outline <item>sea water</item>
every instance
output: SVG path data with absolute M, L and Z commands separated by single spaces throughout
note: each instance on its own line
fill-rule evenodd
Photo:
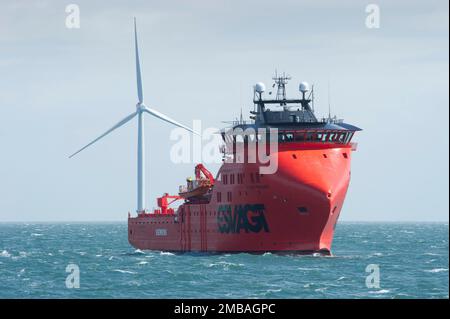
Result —
M 177 254 L 161 251 L 139 251 L 130 246 L 127 239 L 127 223 L 0 223 L 0 298 L 449 298 L 449 223 L 356 223 L 342 222 L 337 225 L 332 256 L 309 255 L 245 254 L 205 254 L 193 253 Z

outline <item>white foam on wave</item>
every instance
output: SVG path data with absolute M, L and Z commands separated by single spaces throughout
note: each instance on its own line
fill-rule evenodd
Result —
M 137 274 L 136 272 L 125 270 L 117 269 L 112 270 L 115 272 L 130 274 Z
M 174 253 L 161 251 L 160 254 L 161 255 L 166 255 L 171 256 L 176 255 Z
M 39 233 L 31 233 L 31 236 L 35 237 L 39 237 L 44 235 L 40 233 Z
M 380 290 L 375 291 L 371 291 L 368 293 L 375 294 L 385 294 L 390 292 L 390 290 L 386 289 L 382 289 Z
M 283 290 L 280 288 L 278 289 L 269 289 L 265 292 L 270 293 L 280 292 Z
M 229 262 L 222 261 L 215 263 L 211 263 L 207 265 L 208 268 L 217 267 L 223 267 L 224 270 L 228 270 L 231 267 L 235 268 L 238 267 L 244 267 L 245 265 L 241 263 L 235 263 Z
M 4 257 L 7 258 L 11 257 L 11 255 L 7 250 L 3 250 L 0 254 L 0 257 Z
M 296 268 L 299 270 L 306 271 L 317 270 L 315 268 L 301 267 Z
M 146 261 L 141 261 L 137 264 L 140 265 L 144 265 L 149 263 Z
M 425 272 L 434 273 L 445 272 L 447 271 L 448 273 L 448 269 L 446 268 L 434 268 L 436 269 L 426 270 L 425 271 Z

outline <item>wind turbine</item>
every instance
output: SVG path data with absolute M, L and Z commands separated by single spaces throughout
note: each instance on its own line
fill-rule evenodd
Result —
M 113 131 L 130 121 L 137 116 L 138 118 L 138 133 L 137 156 L 137 212 L 145 212 L 145 202 L 144 195 L 145 191 L 144 170 L 144 119 L 143 117 L 144 113 L 148 113 L 153 116 L 179 127 L 183 128 L 193 133 L 198 134 L 188 127 L 153 109 L 146 106 L 144 103 L 141 72 L 139 56 L 137 31 L 136 22 L 136 18 L 134 18 L 134 32 L 135 44 L 136 66 L 137 88 L 138 102 L 136 105 L 136 111 L 124 118 L 104 133 L 76 152 L 68 157 L 71 158 L 98 141 Z

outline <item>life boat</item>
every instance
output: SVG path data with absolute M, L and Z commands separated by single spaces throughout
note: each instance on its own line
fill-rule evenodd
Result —
M 195 168 L 195 180 L 188 178 L 186 185 L 181 185 L 179 189 L 179 196 L 186 199 L 202 197 L 206 195 L 210 191 L 214 184 L 214 178 L 210 172 L 201 164 L 198 164 Z

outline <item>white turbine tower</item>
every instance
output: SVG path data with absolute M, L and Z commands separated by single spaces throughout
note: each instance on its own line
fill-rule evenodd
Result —
M 144 104 L 143 95 L 141 71 L 139 57 L 137 33 L 136 22 L 136 17 L 134 21 L 135 49 L 136 61 L 137 91 L 138 95 L 138 102 L 136 106 L 136 111 L 126 117 L 116 124 L 111 128 L 88 144 L 68 157 L 71 158 L 121 126 L 128 122 L 136 116 L 138 116 L 138 134 L 137 157 L 137 212 L 141 212 L 145 211 L 145 201 L 144 196 L 145 192 L 144 171 L 144 122 L 143 113 L 146 112 L 162 120 L 175 125 L 196 134 L 193 130 L 186 126 L 153 109 L 149 108 Z

